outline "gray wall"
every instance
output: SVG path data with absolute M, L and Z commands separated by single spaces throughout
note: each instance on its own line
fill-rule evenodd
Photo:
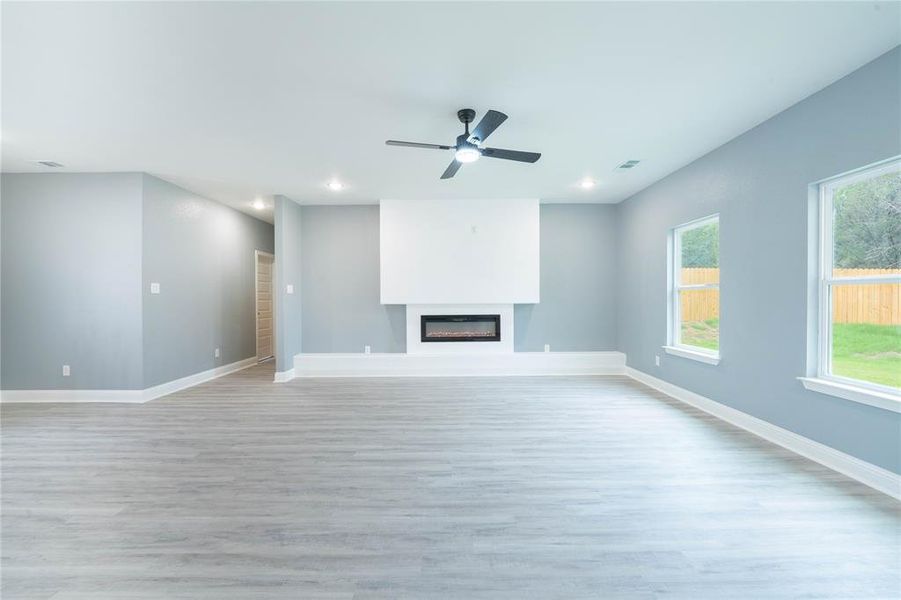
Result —
M 254 250 L 273 252 L 273 226 L 155 177 L 144 175 L 143 232 L 143 311 L 144 388 L 251 357 L 256 356 L 255 311 L 255 275 Z M 160 282 L 161 294 L 150 294 L 150 282 Z M 220 358 L 213 358 L 216 346 L 221 350 Z
M 583 351 L 614 350 L 616 346 L 616 292 L 614 287 L 616 263 L 616 207 L 611 205 L 566 204 L 545 204 L 540 206 L 540 303 L 533 305 L 516 305 L 515 310 L 515 351 L 542 351 L 545 344 L 550 344 L 552 351 Z
M 405 348 L 405 307 L 380 305 L 379 266 L 379 206 L 304 206 L 301 232 L 302 249 L 304 309 L 303 314 L 303 352 L 362 352 L 366 344 L 370 345 L 372 352 L 403 352 Z
M 303 281 L 301 269 L 301 237 L 302 209 L 298 204 L 283 196 L 276 196 L 274 208 L 276 258 L 275 263 L 274 299 L 275 306 L 276 366 L 277 371 L 287 371 L 293 368 L 293 356 L 301 351 L 302 333 L 301 312 L 303 293 Z M 294 294 L 286 294 L 286 287 L 289 283 L 294 286 Z
M 896 49 L 659 182 L 619 205 L 620 231 L 618 347 L 628 355 L 628 364 L 638 369 L 895 472 L 901 471 L 901 418 L 899 414 L 804 390 L 796 378 L 806 374 L 807 272 L 807 208 L 809 183 L 901 154 L 901 80 L 901 50 Z M 721 216 L 721 365 L 711 366 L 664 354 L 660 348 L 666 341 L 666 238 L 669 227 L 718 211 Z M 661 355 L 661 367 L 654 367 L 654 355 Z
M 370 345 L 373 352 L 405 352 L 405 307 L 380 305 L 379 286 L 379 214 L 377 206 L 304 206 L 301 233 L 303 280 L 303 352 L 362 352 L 365 345 Z M 616 263 L 616 207 L 602 205 L 541 205 L 541 303 L 537 305 L 520 305 L 515 308 L 516 351 L 540 351 L 547 342 L 555 351 L 610 350 L 615 348 L 616 293 L 612 285 Z
M 112 174 L 5 174 L 0 175 L 0 220 L 2 224 L 2 299 L 2 370 L 2 389 L 142 389 L 141 296 L 141 175 L 136 173 Z M 62 364 L 71 366 L 71 377 L 62 377 Z

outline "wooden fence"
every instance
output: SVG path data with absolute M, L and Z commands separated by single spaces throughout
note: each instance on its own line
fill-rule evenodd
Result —
M 901 284 L 884 283 L 886 284 L 847 285 L 833 286 L 833 310 L 834 322 L 843 323 L 869 323 L 887 325 L 901 325 Z M 681 312 L 683 321 L 700 321 L 719 317 L 719 289 L 706 289 L 681 293 Z M 681 282 L 685 284 L 719 283 L 719 268 L 684 268 L 682 272 Z M 890 274 L 892 270 L 870 269 L 836 269 L 835 273 L 836 277 L 861 277 Z M 766 300 L 762 296 L 761 303 Z
M 719 289 L 702 289 L 682 292 L 680 299 L 681 309 L 681 317 L 683 322 L 692 321 L 702 321 L 719 317 Z M 681 283 L 687 285 L 698 284 L 719 283 L 719 268 L 683 268 L 681 274 Z
M 868 323 L 888 325 L 901 325 L 901 284 L 886 283 L 882 284 L 833 285 L 833 320 L 838 323 Z M 898 271 L 875 269 L 836 269 L 834 273 L 836 277 L 864 277 L 891 274 Z

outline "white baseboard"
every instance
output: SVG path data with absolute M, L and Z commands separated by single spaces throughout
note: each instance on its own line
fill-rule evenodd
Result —
M 282 383 L 287 382 L 295 378 L 295 372 L 294 368 L 283 371 L 277 371 L 274 376 L 274 383 Z
M 901 475 L 897 474 L 765 421 L 630 367 L 625 367 L 626 375 L 673 398 L 706 412 L 720 419 L 860 482 L 901 501 Z
M 0 395 L 0 402 L 5 404 L 10 403 L 144 403 L 144 390 L 1 390 Z
M 395 353 L 358 354 L 336 353 L 303 353 L 295 356 L 293 373 L 294 377 L 394 377 L 417 376 L 507 376 L 550 375 L 601 375 L 624 374 L 625 355 L 619 352 L 524 352 L 489 354 L 436 355 Z
M 0 390 L 0 402 L 8 403 L 143 403 L 173 393 L 249 367 L 257 364 L 256 356 L 191 375 L 142 390 Z
M 174 393 L 181 390 L 245 369 L 258 364 L 258 358 L 254 356 L 239 361 L 197 373 L 143 390 L 144 398 L 144 402 Z

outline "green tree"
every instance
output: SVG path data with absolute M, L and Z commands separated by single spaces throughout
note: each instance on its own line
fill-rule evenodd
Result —
M 863 268 L 896 269 L 901 268 L 901 172 L 891 172 L 878 177 L 862 181 L 837 189 L 833 195 L 834 213 L 834 265 L 839 268 Z
M 719 243 L 719 223 L 718 221 L 684 232 L 681 237 L 682 267 L 687 268 L 691 267 L 706 268 L 718 267 Z

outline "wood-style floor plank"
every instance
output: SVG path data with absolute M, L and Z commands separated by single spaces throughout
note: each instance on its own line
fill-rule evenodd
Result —
M 657 598 L 901 598 L 901 503 L 622 377 L 319 379 L 272 385 L 272 365 L 262 365 L 143 405 L 76 404 L 2 405 L 2 597 L 21 600 L 236 599 L 292 598 L 342 600 L 402 598 L 484 599 Z

